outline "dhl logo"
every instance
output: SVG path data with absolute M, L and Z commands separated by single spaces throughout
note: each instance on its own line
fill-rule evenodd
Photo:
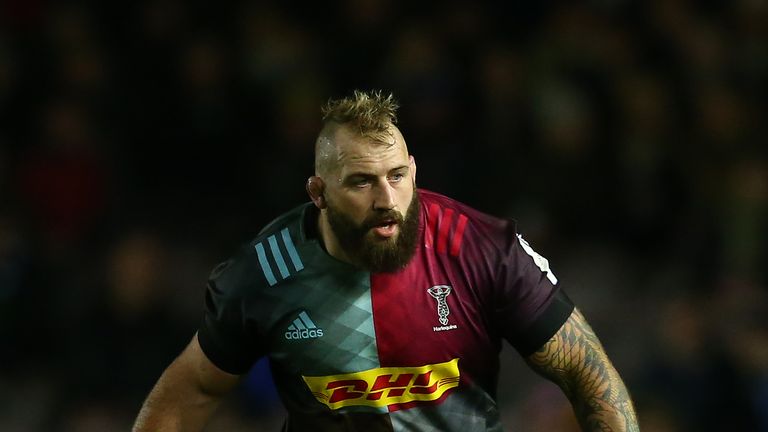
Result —
M 447 362 L 416 367 L 394 367 L 376 368 L 353 373 L 329 376 L 302 376 L 316 399 L 331 409 L 337 409 L 347 406 L 383 407 L 423 401 L 433 401 L 439 399 L 446 391 L 459 385 L 460 375 L 458 367 L 458 358 Z

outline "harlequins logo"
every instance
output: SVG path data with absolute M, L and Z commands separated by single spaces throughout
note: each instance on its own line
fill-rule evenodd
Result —
M 426 290 L 437 302 L 437 313 L 439 321 L 442 325 L 433 327 L 433 331 L 442 331 L 455 329 L 458 327 L 454 324 L 448 326 L 448 316 L 450 312 L 446 300 L 447 296 L 451 293 L 453 287 L 445 285 L 437 285 Z

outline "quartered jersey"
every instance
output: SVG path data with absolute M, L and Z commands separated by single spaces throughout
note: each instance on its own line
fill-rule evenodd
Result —
M 318 211 L 310 202 L 287 213 L 270 224 L 235 257 L 217 267 L 211 275 L 206 296 L 206 312 L 198 334 L 200 345 L 211 361 L 224 371 L 242 375 L 262 356 L 269 356 L 275 383 L 289 414 L 284 431 L 502 431 L 495 399 L 501 340 L 506 339 L 524 356 L 536 351 L 558 330 L 573 310 L 573 305 L 559 288 L 546 260 L 531 249 L 510 221 L 489 216 L 444 196 L 419 189 L 421 204 L 418 240 L 414 257 L 403 270 L 393 273 L 370 273 L 328 256 L 315 234 Z

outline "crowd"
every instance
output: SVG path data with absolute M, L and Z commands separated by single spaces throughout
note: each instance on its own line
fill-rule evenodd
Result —
M 144 0 L 125 3 L 10 0 L 0 6 L 0 431 L 82 431 L 127 430 L 157 376 L 191 338 L 201 317 L 204 285 L 209 271 L 278 214 L 306 200 L 304 181 L 313 171 L 312 145 L 319 127 L 319 105 L 354 88 L 392 91 L 402 104 L 399 125 L 419 165 L 418 185 L 459 199 L 486 212 L 516 219 L 527 239 L 551 262 L 555 273 L 593 325 L 633 395 L 644 432 L 768 430 L 768 146 L 768 4 L 762 1 L 696 2 L 683 0 L 552 2 L 414 2 L 374 0 L 331 2 L 185 2 L 178 0 Z M 568 403 L 553 385 L 532 374 L 515 354 L 505 350 L 499 394 L 506 426 L 515 431 L 577 431 Z M 211 431 L 278 430 L 283 411 L 262 361 L 216 416 Z

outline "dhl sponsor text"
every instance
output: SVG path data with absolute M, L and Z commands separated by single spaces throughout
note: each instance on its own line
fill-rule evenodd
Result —
M 333 410 L 348 406 L 361 406 L 380 407 L 438 400 L 444 395 L 446 391 L 459 385 L 460 375 L 457 358 L 447 362 L 414 367 L 392 367 L 376 368 L 358 372 L 328 376 L 302 376 L 305 382 L 316 399 Z

